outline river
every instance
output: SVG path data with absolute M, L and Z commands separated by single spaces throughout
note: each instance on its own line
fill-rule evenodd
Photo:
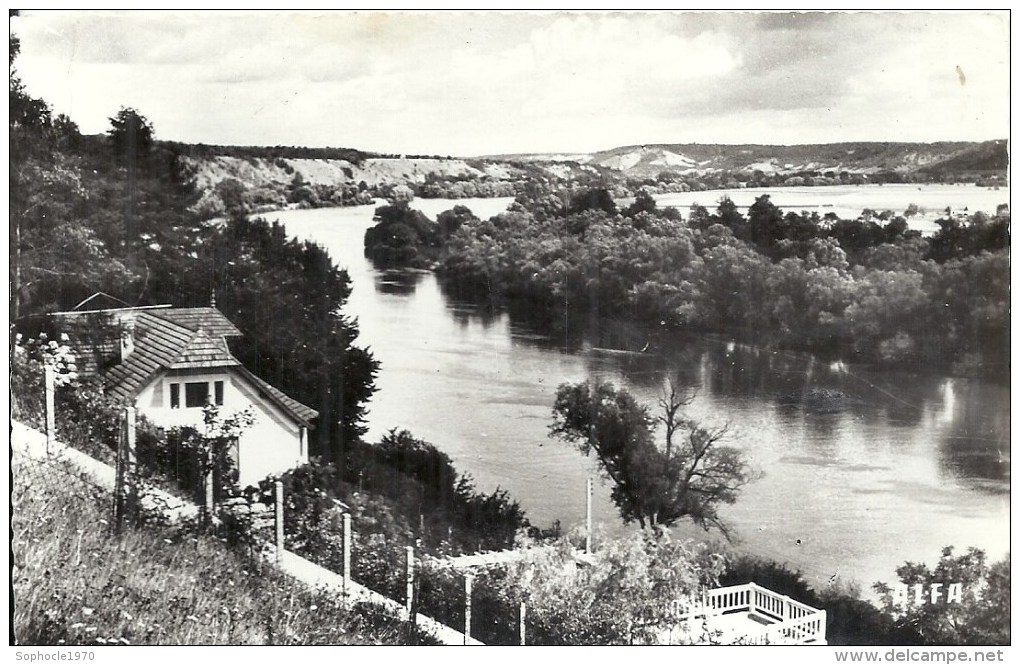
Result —
M 265 215 L 282 221 L 292 235 L 321 243 L 351 276 L 354 288 L 346 313 L 359 317 L 361 344 L 369 347 L 382 364 L 368 418 L 370 442 L 392 427 L 405 428 L 449 454 L 460 471 L 470 474 L 483 491 L 502 487 L 520 501 L 533 523 L 545 526 L 557 519 L 566 527 L 580 526 L 585 516 L 585 478 L 598 472 L 593 461 L 547 435 L 557 385 L 596 376 L 626 387 L 647 404 L 653 406 L 668 371 L 698 393 L 688 411 L 704 423 L 729 426 L 728 442 L 742 449 L 763 476 L 745 489 L 737 503 L 720 511 L 734 528 L 738 546 L 801 570 L 810 583 L 823 586 L 831 577 L 859 582 L 866 594 L 874 581 L 895 581 L 894 569 L 907 560 L 935 562 L 943 545 L 982 547 L 997 559 L 1009 549 L 1009 387 L 981 381 L 826 363 L 804 353 L 765 352 L 724 339 L 690 335 L 671 338 L 660 355 L 611 352 L 604 341 L 554 339 L 498 311 L 454 301 L 444 295 L 434 275 L 427 272 L 377 272 L 362 255 L 363 233 L 372 223 L 373 205 L 348 208 L 284 211 Z M 502 210 L 510 199 L 414 200 L 429 217 L 462 203 L 484 219 Z M 610 486 L 597 480 L 594 501 L 595 522 L 610 536 L 625 531 L 609 496 Z M 686 536 L 717 538 L 687 525 L 677 529 Z
M 769 194 L 771 202 L 786 212 L 817 212 L 820 217 L 832 212 L 842 219 L 856 219 L 865 208 L 879 213 L 888 210 L 902 216 L 912 202 L 917 206 L 917 214 L 908 219 L 909 226 L 925 235 L 933 234 L 939 230 L 936 220 L 943 216 L 947 207 L 954 213 L 973 213 L 979 211 L 994 215 L 998 205 L 1009 203 L 1009 187 L 991 188 L 962 184 L 920 184 L 844 185 L 812 187 L 749 188 L 661 194 L 654 197 L 659 206 L 677 207 L 686 218 L 691 204 L 700 204 L 714 212 L 720 199 L 728 196 L 745 215 L 755 199 L 763 194 Z

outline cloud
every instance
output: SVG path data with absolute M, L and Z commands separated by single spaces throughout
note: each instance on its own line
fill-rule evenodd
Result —
M 590 150 L 626 143 L 685 141 L 724 142 L 895 140 L 909 135 L 929 140 L 1004 136 L 1008 133 L 1008 16 L 1002 14 L 850 13 L 583 13 L 275 12 L 187 12 L 28 12 L 12 21 L 12 30 L 21 37 L 23 52 L 17 66 L 31 93 L 42 96 L 90 132 L 103 131 L 119 105 L 134 105 L 153 120 L 161 137 L 204 142 L 341 145 L 388 151 L 475 154 L 488 152 Z M 967 85 L 960 86 L 956 65 L 966 73 Z

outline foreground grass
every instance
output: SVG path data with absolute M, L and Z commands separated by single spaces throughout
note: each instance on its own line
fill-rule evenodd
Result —
M 161 644 L 166 645 L 215 644 L 405 644 L 413 642 L 402 624 L 363 605 L 346 611 L 334 595 L 309 590 L 265 565 L 248 559 L 212 535 L 149 526 L 117 535 L 110 522 L 111 498 L 58 464 L 15 459 L 12 463 L 13 631 L 19 645 Z

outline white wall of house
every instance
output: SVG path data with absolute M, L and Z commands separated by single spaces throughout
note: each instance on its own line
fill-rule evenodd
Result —
M 210 400 L 215 398 L 215 382 L 223 382 L 223 402 L 220 408 L 220 417 L 228 417 L 247 408 L 252 408 L 255 423 L 241 434 L 235 454 L 241 488 L 256 484 L 268 475 L 280 473 L 308 462 L 307 431 L 269 400 L 261 397 L 257 388 L 244 377 L 227 367 L 221 370 L 171 370 L 157 377 L 139 392 L 135 405 L 140 413 L 161 427 L 193 426 L 200 430 L 204 424 L 201 405 L 187 406 L 187 384 L 207 383 Z M 172 384 L 178 385 L 178 407 L 171 407 Z

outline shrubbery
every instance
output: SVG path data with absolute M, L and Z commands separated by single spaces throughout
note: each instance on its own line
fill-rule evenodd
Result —
M 1001 376 L 1009 365 L 1008 210 L 992 219 L 945 220 L 935 237 L 921 238 L 897 218 L 880 225 L 870 217 L 854 220 L 822 219 L 815 215 L 785 213 L 762 195 L 745 217 L 725 198 L 714 215 L 700 205 L 692 209 L 688 223 L 653 207 L 646 198 L 620 215 L 610 206 L 611 200 L 589 192 L 562 199 L 554 196 L 522 197 L 506 212 L 487 220 L 466 220 L 444 244 L 438 270 L 446 289 L 455 295 L 561 314 L 549 321 L 638 318 L 647 323 L 726 332 L 765 346 L 797 347 L 859 360 L 921 364 L 982 372 L 985 376 Z
M 404 599 L 403 569 L 406 546 L 414 546 L 420 554 L 443 555 L 479 549 L 501 549 L 512 546 L 517 532 L 530 526 L 518 504 L 500 489 L 491 494 L 478 493 L 469 479 L 458 475 L 447 455 L 404 431 L 392 431 L 376 446 L 361 444 L 350 447 L 340 468 L 320 462 L 300 467 L 282 475 L 285 499 L 285 535 L 289 549 L 339 573 L 342 564 L 341 513 L 351 513 L 355 542 L 352 552 L 353 579 L 400 601 Z M 271 496 L 273 479 L 268 479 L 259 485 L 263 495 Z

